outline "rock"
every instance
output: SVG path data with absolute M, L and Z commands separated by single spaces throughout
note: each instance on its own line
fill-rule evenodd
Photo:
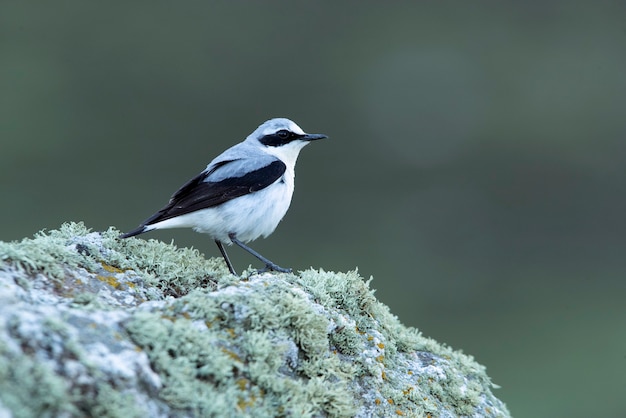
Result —
M 112 228 L 104 232 L 90 232 L 82 223 L 68 223 L 59 228 L 19 242 L 0 242 L 0 417 L 63 417 L 86 416 L 111 417 L 275 417 L 366 417 L 389 416 L 444 417 L 469 416 L 508 417 L 507 407 L 492 394 L 493 386 L 483 367 L 467 356 L 421 335 L 416 329 L 403 326 L 375 296 L 357 272 L 339 273 L 309 270 L 297 274 L 249 273 L 238 279 L 228 273 L 221 259 L 206 259 L 194 249 L 181 249 L 155 240 L 117 239 L 119 232 Z

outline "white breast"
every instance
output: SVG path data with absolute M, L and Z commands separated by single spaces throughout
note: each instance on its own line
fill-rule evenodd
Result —
M 294 190 L 294 169 L 289 166 L 283 176 L 271 185 L 259 191 L 233 199 L 217 207 L 199 210 L 161 223 L 158 228 L 192 227 L 195 231 L 206 234 L 225 243 L 230 244 L 229 234 L 234 232 L 240 241 L 247 242 L 254 240 L 260 237 L 266 237 L 273 232 L 288 210 Z

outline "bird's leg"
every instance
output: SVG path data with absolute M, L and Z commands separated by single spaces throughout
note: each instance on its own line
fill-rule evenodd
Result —
M 237 276 L 237 274 L 234 269 L 232 264 L 226 252 L 222 242 L 218 240 L 214 240 L 217 245 L 226 263 L 229 270 L 233 275 Z
M 269 270 L 276 271 L 286 273 L 292 272 L 292 269 L 288 268 L 284 268 L 279 266 L 263 256 L 254 250 L 247 246 L 237 239 L 234 233 L 230 233 L 229 237 L 231 241 L 240 247 L 254 256 L 265 264 L 266 268 L 257 272 L 261 273 Z

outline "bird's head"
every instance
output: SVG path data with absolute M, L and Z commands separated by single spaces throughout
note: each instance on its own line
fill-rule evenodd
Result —
M 264 148 L 266 152 L 275 156 L 287 163 L 294 163 L 301 149 L 310 142 L 315 140 L 327 138 L 327 136 L 322 134 L 307 134 L 294 122 L 285 118 L 275 118 L 267 121 L 262 124 L 252 133 L 248 137 L 246 141 L 252 142 Z

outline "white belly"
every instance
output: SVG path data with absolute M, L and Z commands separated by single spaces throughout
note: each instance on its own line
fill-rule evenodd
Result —
M 196 232 L 204 233 L 227 244 L 231 244 L 229 234 L 234 233 L 240 241 L 247 242 L 254 240 L 262 236 L 266 237 L 273 232 L 288 210 L 292 197 L 294 186 L 293 172 L 288 170 L 281 179 L 263 190 L 239 197 L 213 208 L 204 209 L 151 225 L 154 229 L 188 227 L 192 227 Z

